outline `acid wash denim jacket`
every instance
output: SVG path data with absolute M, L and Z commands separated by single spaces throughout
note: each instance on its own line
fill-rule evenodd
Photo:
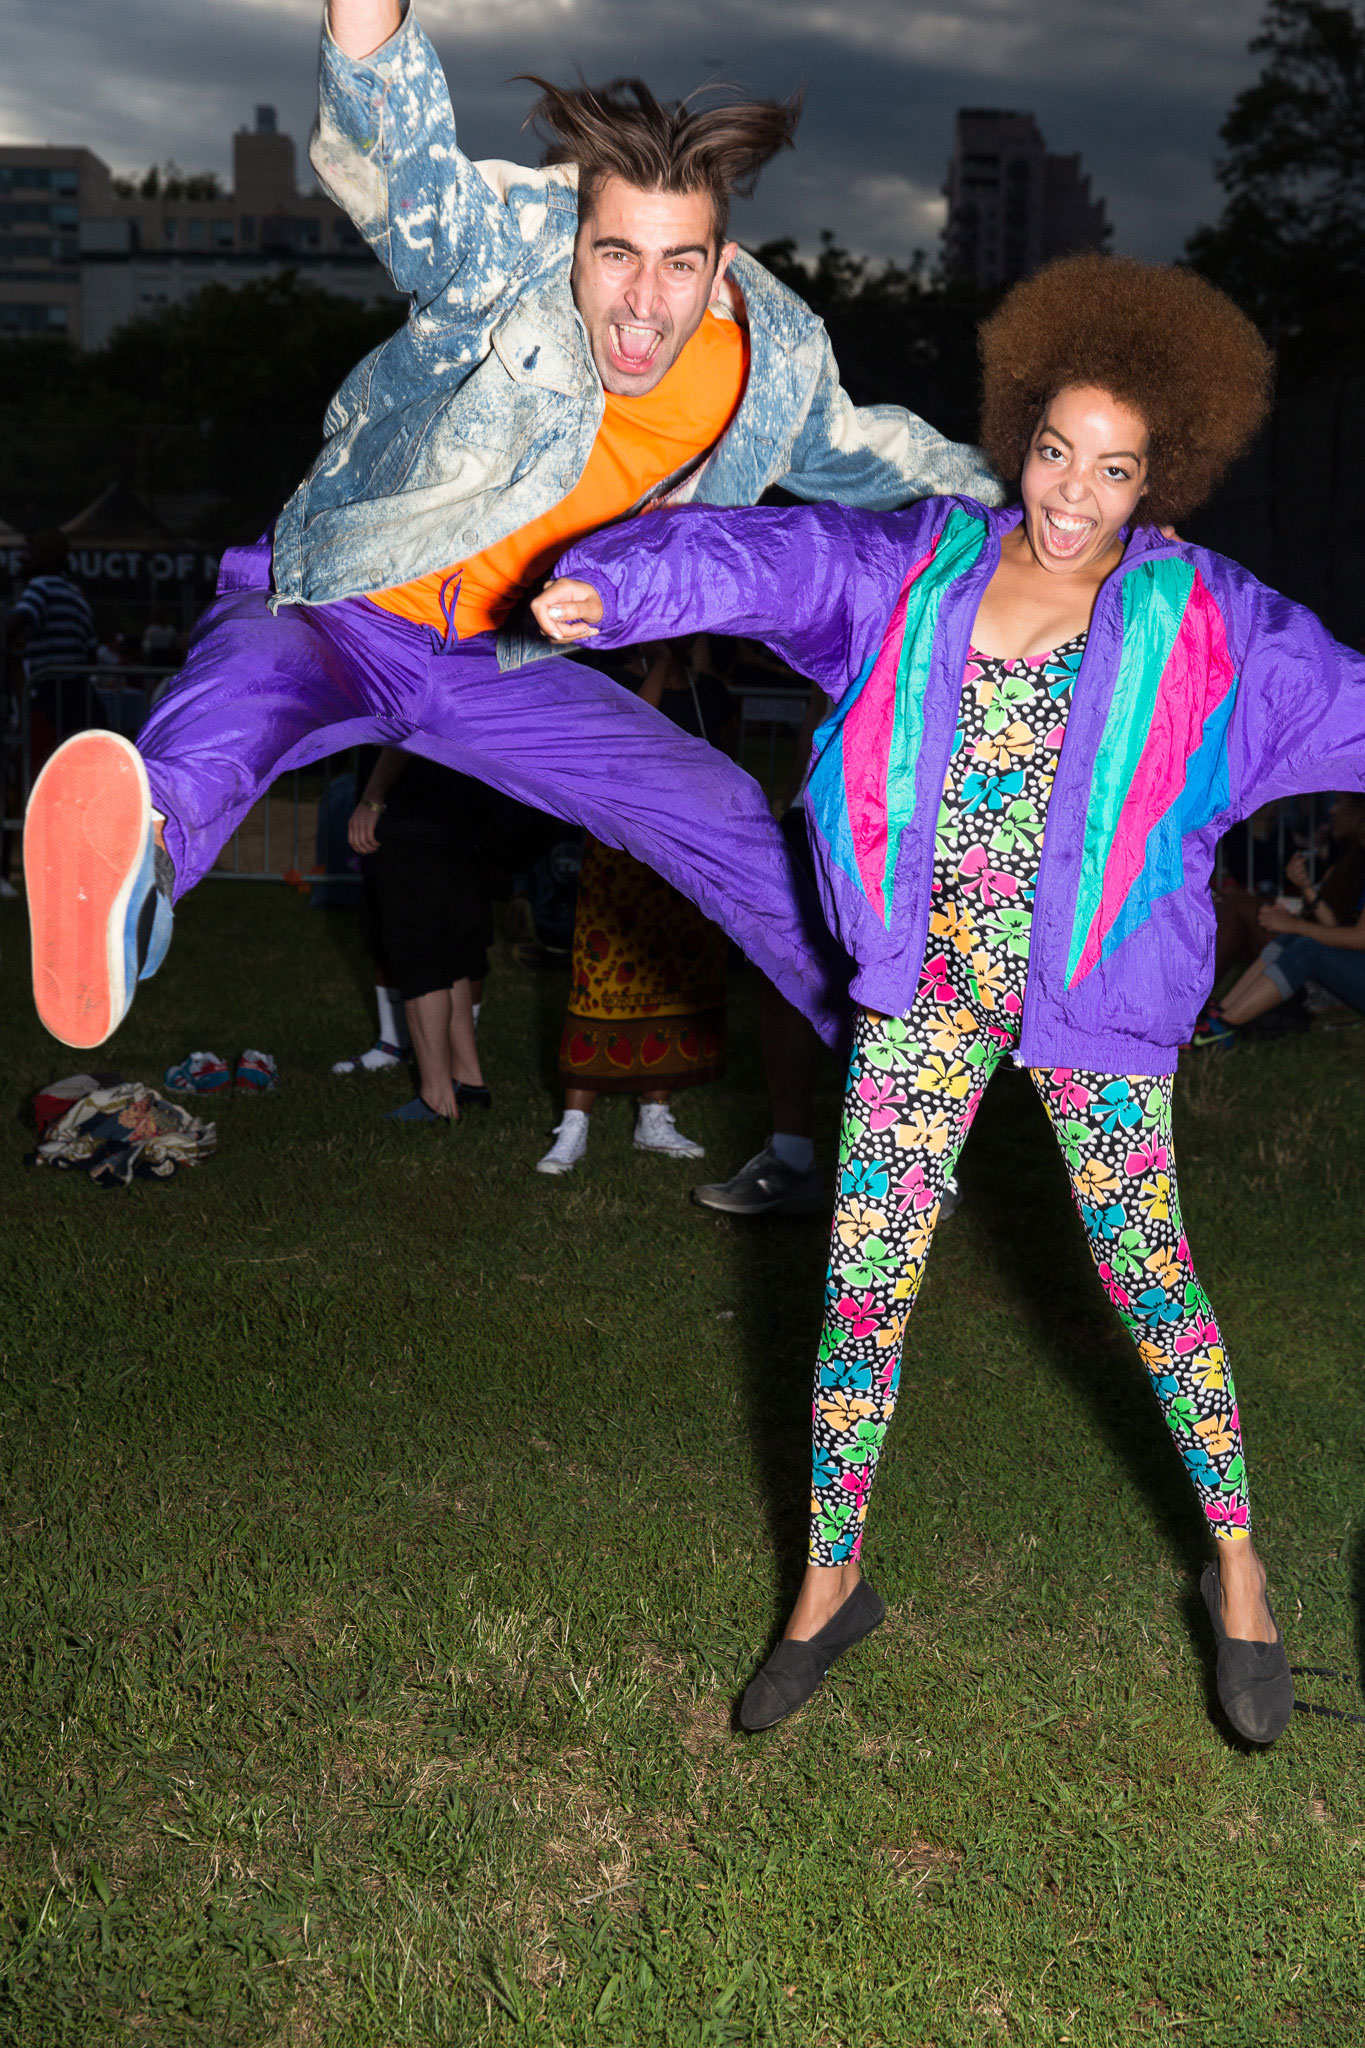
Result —
M 363 61 L 348 60 L 324 29 L 317 119 L 309 155 L 321 183 L 367 239 L 412 307 L 405 326 L 352 370 L 327 409 L 325 447 L 274 528 L 274 603 L 324 603 L 408 580 L 470 556 L 545 513 L 570 493 L 584 469 L 605 408 L 603 391 L 569 284 L 578 215 L 576 166 L 531 170 L 500 161 L 472 162 L 459 151 L 449 93 L 438 58 L 410 8 L 396 34 Z M 1000 488 L 975 448 L 951 443 L 899 406 L 855 407 L 843 390 L 823 323 L 754 259 L 738 255 L 726 312 L 748 326 L 751 360 L 745 393 L 732 423 L 706 458 L 664 482 L 641 504 L 692 499 L 721 506 L 750 505 L 773 483 L 807 499 L 889 509 L 934 492 L 959 491 L 996 503 Z M 502 636 L 498 657 L 507 667 L 550 645 L 515 630 Z

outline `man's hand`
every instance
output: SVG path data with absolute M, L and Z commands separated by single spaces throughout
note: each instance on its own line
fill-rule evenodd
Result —
M 363 60 L 383 45 L 401 27 L 404 11 L 402 0 L 331 0 L 326 9 L 327 25 L 333 41 L 345 56 L 353 60 Z
M 603 606 L 598 592 L 589 584 L 573 578 L 556 578 L 532 601 L 531 610 L 543 633 L 551 640 L 562 643 L 579 641 L 592 637 L 603 616 Z

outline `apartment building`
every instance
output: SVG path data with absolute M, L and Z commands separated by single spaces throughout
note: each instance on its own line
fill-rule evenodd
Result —
M 258 106 L 253 124 L 234 135 L 232 190 L 194 199 L 164 188 L 148 194 L 120 190 L 108 166 L 86 149 L 0 146 L 0 335 L 53 336 L 93 350 L 127 322 L 190 299 L 209 282 L 234 286 L 290 268 L 322 288 L 364 301 L 397 298 L 385 275 L 347 218 L 323 195 L 298 191 L 294 139 L 278 131 L 273 107 Z
M 1104 200 L 1094 198 L 1078 154 L 1060 155 L 1050 152 L 1031 112 L 965 107 L 956 114 L 953 151 L 945 187 L 949 210 L 943 236 L 944 267 L 953 274 L 970 277 L 982 290 L 1006 285 L 1028 275 L 1053 257 L 1107 246 L 1110 229 Z

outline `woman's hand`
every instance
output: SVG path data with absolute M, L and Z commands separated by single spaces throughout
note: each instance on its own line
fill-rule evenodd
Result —
M 579 641 L 592 637 L 603 616 L 603 607 L 599 593 L 590 585 L 574 578 L 556 578 L 532 601 L 531 610 L 543 633 L 551 640 L 562 643 Z
M 1258 914 L 1258 921 L 1262 928 L 1273 933 L 1287 933 L 1300 931 L 1303 927 L 1303 920 L 1273 903 L 1268 903 L 1261 907 Z
M 353 851 L 360 855 L 373 854 L 377 849 L 379 843 L 376 834 L 376 826 L 384 805 L 362 800 L 353 810 L 348 821 L 347 830 L 348 843 Z
M 1286 879 L 1300 892 L 1312 886 L 1305 857 L 1302 852 L 1295 852 L 1286 864 Z

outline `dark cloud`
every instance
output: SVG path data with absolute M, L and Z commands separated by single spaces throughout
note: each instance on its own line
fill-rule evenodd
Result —
M 726 77 L 774 94 L 805 84 L 808 96 L 798 152 L 770 169 L 755 201 L 737 213 L 738 230 L 750 241 L 788 232 L 811 243 L 822 228 L 872 254 L 904 258 L 915 245 L 932 248 L 955 107 L 969 103 L 1032 109 L 1052 149 L 1079 152 L 1116 225 L 1115 246 L 1152 258 L 1177 255 L 1189 230 L 1219 204 L 1212 173 L 1219 121 L 1254 67 L 1245 47 L 1261 13 L 1260 0 L 1117 0 L 1097 7 L 1092 0 L 943 0 L 931 7 L 896 0 L 679 0 L 648 15 L 620 0 L 428 0 L 421 12 L 446 65 L 465 146 L 475 155 L 518 156 L 526 89 L 506 81 L 526 68 L 567 76 L 639 71 L 664 92 L 687 91 L 703 76 Z M 0 129 L 8 139 L 86 144 L 120 170 L 172 157 L 187 168 L 228 169 L 231 133 L 267 100 L 302 146 L 311 118 L 320 9 L 306 0 L 197 0 L 196 6 L 167 8 L 164 0 L 52 0 L 11 20 L 6 32 L 6 80 L 0 84 Z

